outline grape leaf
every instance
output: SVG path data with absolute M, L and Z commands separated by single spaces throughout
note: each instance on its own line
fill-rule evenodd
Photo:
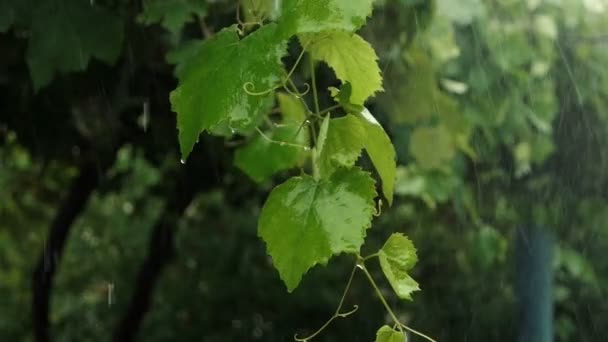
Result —
M 279 126 L 273 129 L 267 136 L 271 141 L 259 134 L 247 145 L 236 150 L 234 164 L 254 180 L 258 182 L 262 182 L 277 172 L 289 169 L 302 164 L 307 154 L 308 143 L 308 132 L 301 127 L 306 117 L 306 111 L 300 101 L 294 97 L 282 93 L 278 93 L 279 106 L 283 115 L 283 119 Z
M 258 234 L 266 243 L 268 254 L 272 257 L 274 265 L 290 292 L 297 287 L 302 277 L 309 269 L 317 264 L 326 264 L 330 257 L 342 253 L 358 253 L 375 212 L 374 197 L 376 196 L 374 182 L 368 173 L 357 168 L 337 170 L 329 179 L 317 181 L 308 175 L 292 178 L 274 189 L 269 196 L 262 210 L 258 225 Z
M 149 25 L 159 23 L 170 32 L 175 33 L 181 30 L 185 24 L 195 19 L 194 15 L 203 17 L 206 13 L 206 2 L 199 0 L 145 0 L 143 3 L 143 11 L 137 18 L 139 22 Z
M 389 137 L 382 127 L 369 111 L 366 107 L 357 116 L 365 129 L 366 133 L 366 138 L 363 143 L 368 154 L 382 181 L 382 191 L 390 206 L 392 204 L 394 188 L 396 176 L 396 153 Z
M 272 91 L 261 95 L 252 95 L 247 93 L 243 87 L 248 86 L 250 91 L 259 92 L 271 88 L 279 81 L 282 68 L 281 57 L 285 54 L 286 42 L 276 33 L 276 24 L 268 24 L 239 41 L 235 26 L 225 29 L 203 44 L 193 60 L 180 71 L 181 75 L 180 84 L 171 94 L 172 109 L 177 113 L 180 145 L 183 160 L 189 155 L 201 132 L 223 126 L 231 130 L 244 129 L 255 127 L 272 100 Z
M 416 250 L 412 242 L 401 233 L 394 233 L 389 238 L 383 247 L 379 250 L 378 255 L 381 267 L 383 272 L 396 293 L 400 298 L 412 300 L 411 293 L 420 290 L 418 283 L 406 273 L 416 264 L 417 260 Z
M 320 157 L 318 161 L 320 176 L 325 178 L 332 174 L 335 169 L 341 166 L 346 167 L 353 166 L 360 155 L 366 136 L 365 130 L 358 119 L 352 115 L 348 115 L 343 117 L 329 120 L 326 136 L 323 144 L 323 148 L 320 152 Z
M 402 342 L 406 341 L 405 336 L 402 331 L 397 331 L 386 325 L 384 325 L 378 330 L 376 334 L 376 338 L 375 342 Z
M 310 54 L 313 59 L 326 62 L 335 72 L 338 79 L 345 83 L 350 83 L 352 87 L 351 90 L 350 103 L 361 105 L 371 96 L 377 92 L 383 90 L 382 85 L 382 78 L 380 74 L 380 69 L 377 62 L 378 58 L 372 46 L 357 34 L 343 31 L 326 31 L 318 33 L 306 34 L 299 35 L 301 44 Z
M 455 146 L 450 131 L 443 125 L 432 127 L 419 127 L 415 129 L 410 138 L 410 144 L 409 148 L 410 152 L 417 162 L 420 167 L 424 169 L 440 169 L 455 156 Z
M 122 19 L 109 11 L 98 6 L 92 5 L 85 1 L 76 0 L 54 1 L 46 0 L 35 6 L 32 16 L 27 53 L 27 61 L 34 86 L 37 90 L 50 83 L 56 72 L 82 71 L 86 68 L 90 59 L 95 58 L 109 64 L 114 63 L 121 51 L 124 32 Z
M 279 18 L 281 30 L 288 38 L 295 34 L 333 30 L 355 31 L 365 24 L 366 18 L 372 14 L 374 0 L 325 0 L 321 1 L 317 0 L 284 0 L 283 5 L 282 13 Z

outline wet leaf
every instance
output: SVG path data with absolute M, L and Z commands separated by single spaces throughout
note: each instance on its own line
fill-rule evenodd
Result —
M 357 168 L 337 170 L 329 179 L 317 181 L 308 175 L 292 178 L 274 189 L 269 196 L 262 210 L 258 225 L 258 234 L 266 243 L 268 254 L 272 257 L 274 265 L 290 292 L 297 287 L 302 277 L 309 269 L 318 264 L 326 264 L 330 257 L 342 253 L 358 253 L 375 212 L 374 198 L 376 194 L 373 180 L 369 174 Z
M 276 34 L 276 25 L 268 24 L 240 41 L 235 27 L 222 30 L 211 39 L 202 44 L 192 61 L 180 71 L 181 75 L 179 87 L 171 93 L 172 109 L 177 113 L 180 145 L 183 160 L 189 155 L 201 132 L 219 127 L 216 131 L 233 130 L 245 130 L 256 126 L 264 112 L 272 101 L 272 92 L 256 95 L 248 94 L 244 88 L 247 84 L 252 92 L 262 92 L 274 86 L 280 79 L 282 67 L 281 58 L 285 52 L 285 42 Z
M 352 167 L 360 155 L 367 135 L 364 128 L 358 119 L 351 115 L 342 117 L 329 120 L 326 137 L 324 140 L 323 148 L 320 153 L 320 157 L 318 161 L 320 173 L 321 177 L 328 177 L 339 167 Z
M 400 298 L 412 300 L 411 293 L 420 290 L 418 283 L 406 273 L 413 268 L 417 261 L 416 249 L 411 241 L 407 237 L 400 233 L 394 233 L 389 238 L 385 244 L 378 253 L 381 268 L 386 277 L 396 293 Z

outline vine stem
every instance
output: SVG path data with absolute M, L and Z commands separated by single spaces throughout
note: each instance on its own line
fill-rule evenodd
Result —
M 313 96 L 315 108 L 315 114 L 319 115 L 320 113 L 320 108 L 319 104 L 317 88 L 316 83 L 316 79 L 314 67 L 314 62 L 312 58 L 309 58 L 310 63 L 311 75 L 311 80 L 313 92 Z
M 437 342 L 437 341 L 426 335 L 400 322 L 379 289 L 373 278 L 367 269 L 364 263 L 368 259 L 377 256 L 377 254 L 374 254 L 364 258 L 360 256 L 357 263 L 357 267 L 361 268 L 364 273 L 368 279 L 371 285 L 374 289 L 380 300 L 387 311 L 400 331 L 403 329 L 405 329 L 417 335 L 426 339 L 431 342 Z
M 355 265 L 352 270 L 350 276 L 339 303 L 337 307 L 335 312 L 330 319 L 325 322 L 320 328 L 311 335 L 304 338 L 299 338 L 296 333 L 293 340 L 301 342 L 306 342 L 310 340 L 318 335 L 326 328 L 337 318 L 343 318 L 348 316 L 354 313 L 358 310 L 358 305 L 354 305 L 353 309 L 347 312 L 342 313 L 340 312 L 344 303 L 347 294 L 349 290 L 356 271 L 357 269 L 357 265 Z

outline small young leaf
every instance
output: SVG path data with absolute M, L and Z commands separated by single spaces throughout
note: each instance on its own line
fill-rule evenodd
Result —
M 231 130 L 246 130 L 257 125 L 272 98 L 272 92 L 255 95 L 248 94 L 243 87 L 255 92 L 262 92 L 274 86 L 280 79 L 282 67 L 281 58 L 285 52 L 286 42 L 278 36 L 276 24 L 268 24 L 240 41 L 235 27 L 224 29 L 200 46 L 200 50 L 180 72 L 180 84 L 171 94 L 172 109 L 178 114 L 179 141 L 183 160 L 189 155 L 201 132 L 223 126 Z
M 372 115 L 366 107 L 357 115 L 366 131 L 366 138 L 364 142 L 364 146 L 382 181 L 382 191 L 390 206 L 392 204 L 394 188 L 396 176 L 396 153 L 390 139 L 382 127 Z
M 279 19 L 282 33 L 287 37 L 295 34 L 333 30 L 355 31 L 365 24 L 367 17 L 371 15 L 373 7 L 374 0 L 306 0 L 285 0 L 282 5 L 283 7 L 282 13 Z
M 382 78 L 380 73 L 380 69 L 377 62 L 378 58 L 372 46 L 357 34 L 343 31 L 328 31 L 317 33 L 300 35 L 301 44 L 311 55 L 313 59 L 326 62 L 335 72 L 338 79 L 345 83 L 351 83 L 350 103 L 357 105 L 362 105 L 369 97 L 382 90 Z
M 417 260 L 416 250 L 412 242 L 401 233 L 394 233 L 389 238 L 385 244 L 378 253 L 380 264 L 383 272 L 396 293 L 400 298 L 412 300 L 411 293 L 420 290 L 418 283 L 406 273 L 416 264 Z
M 301 126 L 306 116 L 305 108 L 297 99 L 289 95 L 278 93 L 279 106 L 283 115 L 283 121 L 266 136 L 272 141 L 256 132 L 257 136 L 247 145 L 236 150 L 234 164 L 254 180 L 258 182 L 262 182 L 277 172 L 295 167 L 302 164 L 308 152 L 303 148 L 309 145 L 308 132 Z
M 395 330 L 390 327 L 386 325 L 384 325 L 377 331 L 376 338 L 375 342 L 405 342 L 406 340 L 404 333 L 400 331 Z
M 258 224 L 258 234 L 266 243 L 268 254 L 272 257 L 274 265 L 290 292 L 297 287 L 302 277 L 309 269 L 318 264 L 326 264 L 330 257 L 342 253 L 358 253 L 375 212 L 374 198 L 376 194 L 373 180 L 369 174 L 357 168 L 337 170 L 329 179 L 317 181 L 309 176 L 295 177 L 276 187 L 269 196 L 261 212 Z
M 358 119 L 351 115 L 342 117 L 329 120 L 327 132 L 322 151 L 320 153 L 320 157 L 318 161 L 320 176 L 325 178 L 330 176 L 337 167 L 352 167 L 360 155 L 366 136 L 365 130 Z

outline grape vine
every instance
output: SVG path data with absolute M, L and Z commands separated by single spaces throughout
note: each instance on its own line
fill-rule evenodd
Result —
M 384 200 L 391 206 L 396 175 L 395 150 L 387 133 L 364 105 L 367 100 L 383 89 L 377 54 L 370 44 L 354 32 L 363 26 L 372 9 L 373 0 L 356 1 L 336 0 L 321 2 L 314 0 L 287 0 L 274 22 L 265 19 L 272 16 L 254 10 L 253 21 L 243 22 L 237 13 L 237 25 L 225 29 L 198 45 L 190 58 L 178 66 L 179 85 L 171 94 L 172 107 L 178 116 L 179 139 L 183 161 L 187 158 L 202 132 L 229 137 L 236 134 L 251 137 L 247 144 L 237 149 L 234 164 L 259 183 L 277 172 L 297 168 L 301 169 L 301 175 L 292 177 L 272 190 L 263 207 L 258 221 L 258 234 L 266 244 L 267 251 L 289 292 L 294 290 L 308 270 L 317 265 L 325 265 L 333 256 L 345 253 L 355 256 L 356 261 L 342 297 L 334 315 L 320 328 L 308 337 L 295 336 L 295 341 L 309 341 L 320 334 L 334 320 L 352 315 L 359 307 L 343 312 L 344 299 L 357 270 L 361 270 L 393 321 L 393 327 L 383 326 L 378 330 L 377 341 L 404 340 L 406 330 L 432 341 L 433 339 L 403 324 L 392 311 L 364 262 L 377 257 L 381 268 L 398 297 L 411 300 L 411 293 L 420 289 L 418 283 L 407 274 L 417 262 L 416 250 L 412 242 L 402 234 L 393 234 L 377 253 L 363 258 L 359 252 L 374 216 L 379 215 Z M 340 88 L 326 89 L 336 103 L 321 109 L 316 73 L 318 63 L 327 63 L 342 84 Z M 286 56 L 286 45 L 293 36 L 299 41 L 300 52 L 289 70 L 285 70 L 282 58 Z M 379 179 L 356 164 L 365 149 Z M 309 81 L 299 85 L 293 77 L 297 69 L 308 67 Z M 380 184 L 381 194 L 376 191 L 377 180 Z M 279 107 L 273 109 L 276 97 Z M 306 58 L 308 66 L 302 65 Z

